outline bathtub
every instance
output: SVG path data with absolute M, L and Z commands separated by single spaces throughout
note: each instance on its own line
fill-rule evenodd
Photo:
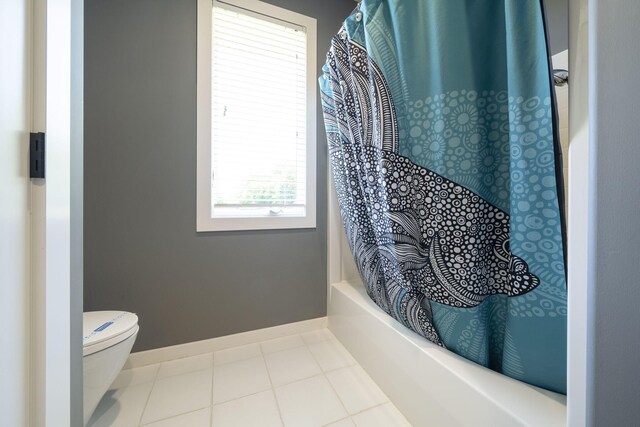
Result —
M 473 363 L 431 343 L 403 326 L 387 315 L 370 300 L 363 285 L 354 280 L 329 285 L 328 322 L 329 328 L 414 426 L 445 427 L 463 426 L 484 427 L 504 427 L 527 426 L 553 427 L 566 426 L 566 396 L 522 383 Z

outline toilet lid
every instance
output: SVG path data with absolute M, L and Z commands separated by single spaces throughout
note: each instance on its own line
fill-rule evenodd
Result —
M 97 311 L 83 313 L 83 356 L 91 354 L 109 347 L 118 344 L 137 332 L 137 328 L 138 316 L 132 313 L 121 311 Z

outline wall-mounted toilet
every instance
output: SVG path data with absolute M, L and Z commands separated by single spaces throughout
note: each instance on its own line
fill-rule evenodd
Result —
M 83 312 L 83 347 L 84 425 L 86 425 L 99 402 L 119 373 L 127 360 L 138 333 L 138 318 L 135 314 L 120 311 Z

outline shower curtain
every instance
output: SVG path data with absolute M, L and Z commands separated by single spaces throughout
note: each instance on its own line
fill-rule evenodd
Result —
M 347 238 L 368 294 L 379 307 L 407 327 L 435 343 L 473 361 L 514 378 L 566 394 L 566 327 L 567 317 L 562 168 L 543 7 L 541 0 L 362 0 L 332 41 L 320 82 L 330 158 L 341 213 Z

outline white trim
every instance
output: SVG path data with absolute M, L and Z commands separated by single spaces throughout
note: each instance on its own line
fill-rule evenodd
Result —
M 593 183 L 590 179 L 591 172 L 590 157 L 590 122 L 589 115 L 591 107 L 589 100 L 590 96 L 589 77 L 593 68 L 589 63 L 590 54 L 588 0 L 572 1 L 569 7 L 570 23 L 569 69 L 571 78 L 569 88 L 569 124 L 570 142 L 568 156 L 569 169 L 568 178 L 568 242 L 568 318 L 567 387 L 568 407 L 567 422 L 568 426 L 575 427 L 588 425 L 590 403 L 589 396 L 591 386 L 588 380 L 588 368 L 590 355 L 589 336 L 590 319 L 595 317 L 589 293 L 590 269 L 593 233 L 590 228 L 593 214 L 590 204 Z
M 31 426 L 30 393 L 33 388 L 30 384 L 30 371 L 31 337 L 29 332 L 31 311 L 30 274 L 31 265 L 30 222 L 28 159 L 29 131 L 31 131 L 33 50 L 32 43 L 35 29 L 32 22 L 33 2 L 4 0 L 0 4 L 0 50 L 2 54 L 2 80 L 0 84 L 0 97 L 2 104 L 0 116 L 0 261 L 0 295 L 0 310 L 3 314 L 2 349 L 0 353 L 0 397 L 0 424 L 7 426 Z
M 46 365 L 45 340 L 45 316 L 46 310 L 45 291 L 45 278 L 46 216 L 46 190 L 42 181 L 38 179 L 30 181 L 31 225 L 31 312 L 30 323 L 31 341 L 30 350 L 31 354 L 30 391 L 30 424 L 36 426 L 44 426 L 46 421 L 45 406 Z M 33 53 L 32 62 L 32 131 L 46 131 L 46 50 L 47 46 L 46 21 L 47 5 L 43 2 L 32 2 L 33 12 L 33 38 L 32 43 Z M 47 161 L 45 175 L 48 171 L 49 165 Z M 46 142 L 48 151 L 48 137 Z
M 43 0 L 33 2 L 34 35 L 33 104 L 33 130 L 46 132 L 46 158 L 45 179 L 31 179 L 32 217 L 32 300 L 31 331 L 32 335 L 31 408 L 31 426 L 70 426 L 71 413 L 70 353 L 71 349 L 70 236 L 70 179 L 71 83 L 71 0 Z
M 47 0 L 47 42 L 46 55 L 47 71 L 46 94 L 46 172 L 46 310 L 45 314 L 46 342 L 46 426 L 70 425 L 70 355 L 71 347 L 70 327 L 71 321 L 70 288 L 70 151 L 71 109 L 70 105 L 71 77 L 71 0 Z
M 307 117 L 306 200 L 306 211 L 304 217 L 290 217 L 284 216 L 240 218 L 212 218 L 211 211 L 211 89 L 211 50 L 212 0 L 198 0 L 197 57 L 197 197 L 196 232 L 247 230 L 316 228 L 316 195 L 317 105 L 317 24 L 316 19 L 257 0 L 226 0 L 222 3 L 288 22 L 306 28 L 307 56 L 307 100 L 306 113 Z
M 198 0 L 197 11 L 197 154 L 196 158 L 197 172 L 197 231 L 206 231 L 206 225 L 211 221 L 211 151 L 211 84 L 211 47 L 212 4 L 211 0 Z
M 279 20 L 288 22 L 295 25 L 309 29 L 313 23 L 313 30 L 315 33 L 315 19 L 299 13 L 264 2 L 257 0 L 214 0 L 214 3 L 221 3 L 261 14 L 269 17 L 273 17 Z
M 256 343 L 267 340 L 327 328 L 327 317 L 321 317 L 277 326 L 209 339 L 139 352 L 131 354 L 123 369 L 130 369 L 201 354 L 213 352 L 238 346 Z
M 246 2 L 235 0 L 212 0 L 214 6 L 234 12 L 248 15 L 280 25 L 284 23 L 288 24 L 287 26 L 295 30 L 304 31 L 306 28 L 297 22 L 308 17 L 296 13 L 289 10 L 258 1 L 256 5 L 253 1 Z

